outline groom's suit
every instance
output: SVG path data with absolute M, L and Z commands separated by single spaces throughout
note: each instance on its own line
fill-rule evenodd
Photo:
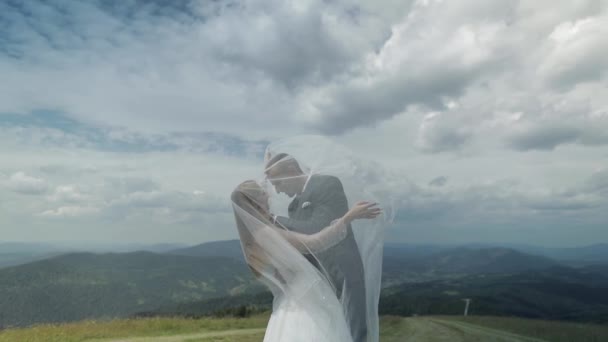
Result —
M 351 228 L 349 225 L 347 237 L 339 243 L 325 251 L 311 255 L 305 255 L 310 262 L 322 271 L 325 269 L 330 280 L 336 288 L 338 297 L 344 294 L 347 301 L 345 304 L 350 314 L 347 319 L 354 342 L 363 342 L 367 341 L 366 298 L 364 274 L 362 260 Z M 348 211 L 348 202 L 341 182 L 337 177 L 328 175 L 312 175 L 306 184 L 303 192 L 295 197 L 289 206 L 288 213 L 289 217 L 277 217 L 277 223 L 292 231 L 307 234 L 313 234 L 330 225 L 332 221 L 341 217 Z M 320 262 L 323 268 L 319 267 Z

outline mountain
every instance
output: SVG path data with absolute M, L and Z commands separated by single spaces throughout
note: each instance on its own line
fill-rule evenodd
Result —
M 608 277 L 608 260 L 606 260 L 605 263 L 601 264 L 587 265 L 589 266 L 581 267 L 580 269 L 587 272 L 598 274 Z
M 528 270 L 548 268 L 557 264 L 556 262 L 545 257 L 527 254 L 508 248 L 482 248 L 478 249 L 466 248 L 457 248 L 437 253 L 432 255 L 425 259 L 424 266 L 426 270 L 439 273 L 449 274 L 494 273 L 514 273 Z
M 0 242 L 0 253 L 44 253 L 49 252 L 56 251 L 60 248 L 51 244 L 43 243 L 38 243 L 16 242 Z
M 142 245 L 131 245 L 129 251 L 146 251 L 158 253 L 165 253 L 177 249 L 182 248 L 186 248 L 188 245 L 173 243 L 158 243 L 160 244 Z
M 0 326 L 21 326 L 43 322 L 65 322 L 89 318 L 112 317 L 123 317 L 136 312 L 149 310 L 161 306 L 261 290 L 261 285 L 254 281 L 249 269 L 242 263 L 229 258 L 211 257 L 206 258 L 144 252 L 98 254 L 88 253 L 71 253 L 22 265 L 0 269 Z
M 241 245 L 239 240 L 226 240 L 222 241 L 215 241 L 203 243 L 195 246 L 168 251 L 167 253 L 180 255 L 201 256 L 216 256 L 229 257 L 240 260 L 243 260 Z M 455 248 L 454 246 L 416 245 L 397 243 L 386 243 L 384 247 L 384 257 L 419 257 L 426 256 L 446 250 Z
M 50 244 L 40 243 L 7 242 L 0 242 L 0 268 L 18 265 L 38 260 L 44 259 L 64 253 L 66 250 Z
M 425 256 L 457 248 L 483 249 L 488 248 L 509 248 L 523 253 L 542 256 L 573 266 L 581 266 L 604 263 L 608 260 L 608 244 L 604 243 L 575 247 L 545 247 L 525 244 L 505 243 L 472 243 L 456 245 L 422 245 L 399 243 L 385 243 L 385 256 L 401 256 L 405 255 L 412 256 Z
M 168 254 L 182 255 L 204 257 L 225 257 L 230 258 L 244 262 L 243 254 L 239 240 L 226 240 L 224 241 L 216 241 L 203 243 L 198 245 L 185 248 L 175 249 L 167 251 Z
M 492 315 L 594 322 L 608 323 L 608 277 L 567 267 L 557 266 L 541 271 L 532 271 L 509 275 L 499 274 L 483 274 L 468 276 L 456 279 L 446 279 L 417 283 L 407 283 L 385 289 L 380 304 L 380 314 L 407 315 L 462 314 L 464 307 L 463 298 L 471 298 L 469 314 L 476 315 Z
M 518 249 L 524 252 L 537 254 L 544 256 L 576 266 L 581 266 L 608 262 L 608 243 L 601 243 L 587 246 L 562 248 L 534 247 L 527 246 L 525 247 L 519 247 Z
M 46 253 L 0 253 L 0 269 L 6 267 L 15 266 L 32 262 L 49 258 L 59 255 L 64 254 L 64 252 L 50 252 Z
M 167 243 L 149 244 L 139 243 L 117 242 L 100 242 L 77 241 L 73 242 L 57 242 L 53 245 L 64 250 L 68 250 L 78 252 L 109 253 L 125 253 L 143 251 L 162 253 L 175 249 L 188 247 L 187 245 L 178 243 Z
M 512 249 L 504 248 L 461 248 L 443 249 L 434 253 L 426 253 L 410 256 L 385 256 L 383 263 L 383 286 L 389 286 L 405 282 L 417 282 L 445 278 L 450 278 L 473 274 L 504 274 L 517 273 L 530 270 L 540 270 L 558 265 L 558 263 L 548 258 L 522 253 Z
M 423 257 L 438 253 L 447 250 L 455 248 L 455 246 L 429 245 L 403 244 L 404 243 L 385 243 L 384 248 L 384 257 L 394 258 L 416 258 Z
M 426 245 L 389 244 L 384 247 L 383 272 L 384 277 L 383 282 L 387 286 L 407 281 L 417 281 L 435 279 L 447 276 L 455 276 L 465 274 L 488 273 L 510 273 L 533 269 L 540 269 L 556 265 L 556 262 L 544 257 L 525 254 L 512 249 L 502 248 L 470 248 Z M 205 257 L 227 257 L 244 262 L 240 242 L 236 240 L 229 240 L 204 243 L 188 248 L 173 250 L 166 253 L 172 254 Z
M 146 251 L 162 253 L 179 248 L 183 248 L 187 245 L 174 243 L 148 244 L 107 244 L 84 242 L 80 243 L 74 242 L 39 243 L 19 242 L 0 242 L 0 268 L 19 265 L 52 257 L 63 254 L 77 252 L 93 252 L 98 253 Z
M 403 316 L 422 315 L 462 315 L 465 305 L 463 298 L 471 299 L 469 311 L 470 315 L 512 316 L 585 322 L 608 323 L 608 277 L 568 267 L 556 266 L 540 271 L 531 271 L 515 274 L 481 274 L 466 276 L 455 279 L 444 279 L 414 283 L 407 283 L 383 289 L 380 299 L 379 312 L 384 315 L 399 315 Z M 222 298 L 217 298 L 173 305 L 146 312 L 140 312 L 135 316 L 175 316 L 196 317 L 219 314 L 227 312 L 239 312 L 239 308 L 269 309 L 272 305 L 272 295 L 266 291 L 258 294 L 244 294 Z
M 155 253 L 143 251 L 124 253 L 93 253 L 87 252 L 69 253 L 20 265 L 0 269 L 0 326 L 15 325 L 19 326 L 42 322 L 64 322 L 88 318 L 119 317 L 148 312 L 189 312 L 193 314 L 204 314 L 249 300 L 264 304 L 268 297 L 255 297 L 257 292 L 264 291 L 263 286 L 254 280 L 243 259 L 239 240 L 230 240 L 206 243 L 186 248 L 171 249 L 166 246 L 158 246 L 165 253 Z M 603 280 L 608 274 L 607 265 L 592 265 L 579 269 L 563 268 L 554 260 L 506 248 L 484 248 L 433 246 L 421 246 L 386 244 L 383 266 L 383 296 L 400 293 L 406 304 L 417 300 L 435 305 L 433 301 L 451 299 L 455 308 L 461 306 L 460 299 L 453 298 L 449 293 L 460 293 L 452 285 L 471 290 L 467 295 L 486 295 L 488 312 L 517 312 L 509 309 L 517 306 L 517 300 L 505 302 L 506 298 L 512 298 L 511 290 L 516 292 L 526 284 L 519 278 L 510 278 L 526 272 L 539 276 L 548 271 L 551 275 L 543 285 L 548 287 L 552 284 L 575 293 L 577 288 L 594 293 L 593 287 L 601 286 Z M 562 311 L 576 312 L 572 305 L 582 308 L 589 303 L 575 304 L 568 296 L 564 296 L 568 302 Z M 522 300 L 535 302 L 530 287 L 523 289 L 525 296 Z M 496 291 L 486 293 L 480 292 L 485 286 Z M 397 307 L 395 312 L 413 312 Z M 526 303 L 524 313 L 529 313 L 530 309 Z M 421 297 L 407 297 L 410 290 L 412 294 Z M 424 288 L 436 291 L 425 293 Z M 492 299 L 492 293 L 500 297 Z M 547 299 L 557 301 L 556 296 Z

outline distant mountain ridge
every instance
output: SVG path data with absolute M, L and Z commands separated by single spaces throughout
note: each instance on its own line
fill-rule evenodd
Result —
M 521 244 L 499 243 L 438 245 L 424 244 L 418 244 L 396 243 L 387 242 L 384 246 L 384 257 L 422 257 L 460 248 L 467 248 L 472 250 L 481 249 L 504 248 L 518 251 L 522 253 L 540 256 L 562 262 L 570 262 L 581 265 L 581 266 L 608 262 L 608 243 L 600 243 L 592 245 L 576 247 L 543 247 Z M 167 253 L 197 256 L 224 256 L 242 260 L 242 251 L 238 240 L 225 240 L 219 241 L 206 242 L 198 245 L 168 251 Z
M 201 244 L 185 248 L 169 249 L 162 253 L 142 251 L 125 253 L 105 253 L 73 252 L 17 266 L 0 268 L 0 326 L 15 325 L 19 326 L 43 322 L 65 322 L 87 318 L 122 317 L 143 312 L 182 310 L 209 313 L 215 309 L 237 304 L 241 295 L 262 303 L 266 297 L 254 295 L 265 288 L 253 278 L 244 262 L 239 240 L 229 240 Z M 501 291 L 484 293 L 490 302 L 492 293 L 499 294 L 503 312 L 520 299 L 509 300 L 510 290 L 517 291 L 523 288 L 527 296 L 534 292 L 517 278 L 519 274 L 534 274 L 533 283 L 541 287 L 558 284 L 562 289 L 588 291 L 595 294 L 593 287 L 602 288 L 604 280 L 608 275 L 608 263 L 588 265 L 579 269 L 562 266 L 560 262 L 542 256 L 527 254 L 514 249 L 501 247 L 457 247 L 387 244 L 384 255 L 383 276 L 384 296 L 397 292 L 403 287 L 400 298 L 406 302 L 416 298 L 404 296 L 410 290 L 420 295 L 421 301 L 433 305 L 435 298 L 454 298 L 444 296 L 443 291 L 454 292 L 453 287 L 440 287 L 449 283 L 471 288 L 472 295 L 480 295 L 479 289 L 485 285 Z M 582 310 L 591 301 L 579 301 L 576 308 L 566 305 L 564 309 Z M 604 308 L 593 306 L 594 313 L 590 316 L 579 312 L 580 317 L 596 317 Z M 420 293 L 426 287 L 440 292 Z M 548 274 L 543 284 L 539 279 L 542 274 Z M 494 283 L 484 283 L 483 279 L 495 279 Z M 555 301 L 558 297 L 554 295 L 547 300 Z M 523 297 L 523 301 L 530 301 L 530 297 Z
M 112 252 L 119 253 L 125 253 L 137 251 L 147 251 L 161 253 L 178 248 L 182 248 L 186 245 L 171 243 L 149 244 L 93 244 L 91 243 L 80 245 L 73 243 L 40 243 L 18 242 L 0 242 L 0 268 L 19 265 L 46 259 L 63 254 L 79 252 L 106 253 Z
M 568 267 L 556 266 L 540 271 L 539 270 L 507 275 L 503 274 L 480 274 L 454 278 L 415 283 L 407 283 L 387 288 L 382 293 L 379 306 L 379 314 L 404 316 L 421 315 L 462 315 L 464 308 L 464 298 L 471 299 L 469 313 L 473 315 L 514 316 L 530 318 L 602 323 L 608 323 L 608 277 Z M 175 316 L 196 317 L 225 312 L 229 309 L 244 307 L 272 308 L 272 295 L 266 291 L 255 295 L 246 294 L 229 297 L 198 301 L 164 307 L 136 315 L 141 316 Z
M 553 248 L 529 246 L 520 246 L 518 249 L 524 252 L 545 256 L 559 261 L 568 262 L 573 265 L 587 265 L 608 262 L 608 243 L 599 243 L 591 245 L 578 247 L 558 248 Z
M 389 286 L 404 282 L 426 281 L 448 276 L 452 277 L 464 274 L 491 273 L 514 273 L 556 266 L 563 263 L 548 257 L 524 252 L 516 248 L 490 246 L 483 244 L 470 244 L 462 246 L 420 245 L 393 243 L 387 243 L 384 248 L 383 269 L 383 286 Z M 186 248 L 167 252 L 170 253 L 181 254 L 195 256 L 219 256 L 232 258 L 244 262 L 241 247 L 238 240 L 229 240 L 225 241 L 209 242 Z M 599 246 L 599 252 L 603 251 L 603 246 Z M 608 263 L 608 257 L 604 260 Z
M 213 257 L 204 258 L 147 252 L 97 254 L 89 253 L 72 253 L 22 265 L 0 269 L 0 326 L 20 326 L 44 322 L 62 322 L 101 317 L 124 317 L 131 313 L 152 309 L 160 306 L 205 299 L 261 290 L 262 286 L 255 281 L 247 267 L 242 263 L 229 258 Z
M 244 261 L 241 245 L 239 240 L 225 240 L 219 241 L 208 242 L 193 246 L 165 251 L 168 254 L 183 255 L 203 257 L 223 257 L 232 258 L 236 260 Z
M 413 315 L 462 314 L 464 307 L 463 299 L 468 298 L 472 300 L 469 313 L 475 315 L 488 315 L 511 316 L 557 320 L 568 320 L 589 322 L 608 323 L 608 277 L 585 271 L 562 266 L 556 266 L 551 268 L 507 275 L 503 274 L 488 275 L 484 274 L 473 275 L 454 279 L 445 279 L 419 283 L 405 283 L 384 290 L 380 305 L 380 314 L 405 315 Z
M 541 256 L 572 265 L 578 266 L 582 266 L 608 262 L 608 243 L 600 243 L 589 245 L 574 247 L 544 247 L 524 244 L 504 243 L 473 243 L 446 245 L 422 245 L 402 243 L 385 243 L 385 255 L 402 254 L 416 255 L 423 256 L 457 248 L 483 249 L 486 248 L 509 248 L 523 253 Z
M 522 253 L 513 249 L 503 248 L 482 248 L 478 249 L 461 247 L 441 251 L 421 256 L 413 256 L 407 257 L 390 255 L 383 258 L 383 287 L 390 286 L 401 283 L 426 281 L 444 278 L 451 278 L 473 274 L 504 274 L 517 273 L 532 270 L 538 270 L 560 265 L 555 261 L 544 257 Z
M 511 273 L 537 269 L 542 269 L 557 265 L 557 262 L 545 257 L 523 253 L 513 249 L 497 247 L 498 248 L 486 248 L 476 249 L 461 247 L 437 253 L 432 255 L 425 259 L 425 266 L 436 270 L 443 273 Z
M 17 260 L 22 253 L 26 260 L 34 256 L 54 255 L 61 252 L 73 252 L 78 251 L 99 253 L 104 252 L 117 252 L 126 253 L 140 250 L 161 253 L 195 256 L 216 256 L 227 257 L 239 260 L 243 260 L 240 244 L 238 240 L 222 240 L 203 243 L 191 246 L 173 243 L 147 244 L 112 244 L 108 243 L 98 244 L 78 245 L 43 243 L 0 242 L 0 267 L 3 267 L 3 260 Z M 508 248 L 524 253 L 547 257 L 569 265 L 582 266 L 606 263 L 608 259 L 608 243 L 600 243 L 586 246 L 574 247 L 542 247 L 531 245 L 507 243 L 477 243 L 442 245 L 398 243 L 386 242 L 384 246 L 384 257 L 423 257 L 458 248 L 480 249 L 495 248 Z

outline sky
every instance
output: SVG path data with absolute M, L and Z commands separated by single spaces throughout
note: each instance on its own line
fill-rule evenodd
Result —
M 79 241 L 194 244 L 237 237 L 228 195 L 237 183 L 260 174 L 265 146 L 274 141 L 300 135 L 322 135 L 348 147 L 360 157 L 376 162 L 389 172 L 398 212 L 386 235 L 391 242 L 424 243 L 523 243 L 547 246 L 575 246 L 608 242 L 608 57 L 608 1 L 423 0 L 333 1 L 220 0 L 214 1 L 124 0 L 84 1 L 38 0 L 24 1 L 0 0 L 0 241 Z

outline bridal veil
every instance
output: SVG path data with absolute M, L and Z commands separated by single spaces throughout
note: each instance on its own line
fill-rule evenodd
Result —
M 380 295 L 384 230 L 393 217 L 392 201 L 383 181 L 381 167 L 356 157 L 351 151 L 327 138 L 319 136 L 298 136 L 271 143 L 265 151 L 263 172 L 238 186 L 232 195 L 233 206 L 239 234 L 245 257 L 254 274 L 272 290 L 276 300 L 290 300 L 312 309 L 315 313 L 313 318 L 318 325 L 318 329 L 331 329 L 342 322 L 333 321 L 343 319 L 350 324 L 364 324 L 368 342 L 377 342 L 379 338 L 378 303 Z M 336 192 L 333 187 L 315 179 L 327 179 L 336 181 L 348 208 L 362 200 L 376 202 L 383 212 L 378 218 L 354 220 L 348 227 L 348 235 L 340 234 L 340 229 L 334 229 L 335 234 L 312 234 L 321 231 L 328 231 L 343 212 L 331 212 L 331 219 L 326 215 L 317 221 L 303 222 L 314 228 L 308 232 L 300 230 L 297 234 L 289 235 L 290 227 L 283 223 L 294 211 L 321 210 L 322 203 L 313 203 L 315 198 L 327 198 L 323 192 Z M 278 182 L 288 182 L 297 181 L 305 187 L 316 186 L 315 193 L 308 201 L 296 201 L 284 194 L 276 191 Z M 279 176 L 269 180 L 268 170 L 282 163 L 295 163 L 302 173 L 295 175 Z M 344 314 L 336 316 L 336 310 Z

